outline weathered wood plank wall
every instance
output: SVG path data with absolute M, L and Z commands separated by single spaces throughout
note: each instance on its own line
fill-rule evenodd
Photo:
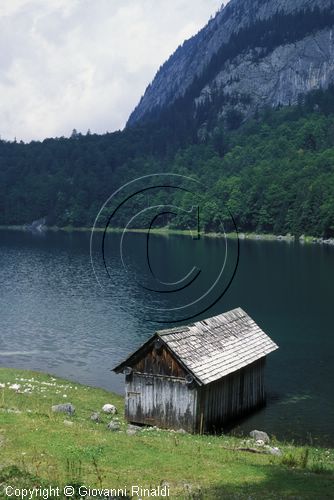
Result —
M 156 349 L 154 345 L 152 345 L 145 357 L 143 357 L 136 362 L 133 366 L 134 371 L 141 373 L 161 375 L 164 375 L 173 377 L 184 378 L 187 374 L 181 366 L 165 347 L 161 347 L 160 349 Z
M 127 420 L 134 423 L 153 425 L 163 428 L 178 429 L 182 428 L 188 432 L 195 432 L 197 400 L 197 393 L 196 389 L 190 389 L 184 379 L 170 377 L 145 374 L 141 374 L 134 372 L 131 376 L 127 377 L 126 392 L 126 408 L 125 412 Z
M 234 419 L 242 416 L 264 403 L 265 398 L 264 381 L 264 376 L 265 358 L 264 358 L 216 382 L 203 387 L 199 388 L 198 411 L 196 426 L 199 432 L 220 432 L 225 424 Z

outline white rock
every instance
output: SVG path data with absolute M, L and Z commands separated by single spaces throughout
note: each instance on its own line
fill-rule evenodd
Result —
M 102 408 L 102 410 L 104 413 L 113 414 L 113 415 L 117 414 L 117 409 L 114 405 L 110 404 L 105 404 Z
M 72 421 L 64 420 L 64 425 L 69 426 L 73 426 L 73 422 Z
M 19 384 L 13 384 L 9 386 L 9 390 L 10 389 L 17 391 L 21 388 L 21 385 Z
M 101 420 L 99 412 L 95 412 L 91 415 L 90 419 L 94 422 L 97 423 L 101 422 Z
M 74 414 L 75 412 L 75 407 L 70 403 L 66 404 L 52 405 L 52 411 L 56 413 L 67 413 L 70 415 Z M 44 397 L 46 397 L 45 395 Z
M 252 437 L 255 441 L 259 441 L 259 440 L 263 441 L 266 444 L 270 442 L 270 439 L 267 433 L 263 431 L 254 430 L 250 432 L 250 437 Z
M 279 448 L 275 447 L 269 447 L 269 453 L 276 456 L 282 456 L 282 452 Z
M 120 430 L 120 426 L 119 422 L 116 422 L 112 421 L 107 425 L 107 429 L 111 431 L 115 432 Z

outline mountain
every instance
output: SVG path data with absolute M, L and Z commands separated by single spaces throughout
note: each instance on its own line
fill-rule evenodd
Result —
M 104 202 L 120 187 L 139 177 L 160 172 L 173 172 L 197 179 L 203 187 L 203 203 L 201 207 L 201 228 L 208 233 L 232 230 L 230 213 L 241 232 L 305 235 L 334 239 L 334 0 L 231 0 L 197 35 L 183 44 L 162 67 L 132 115 L 124 131 L 101 135 L 73 133 L 69 139 L 59 138 L 29 143 L 0 141 L 0 225 L 26 225 L 34 227 L 41 218 L 50 226 L 91 227 Z M 160 218 L 156 223 L 182 229 L 188 228 L 189 201 L 187 194 L 159 192 L 149 196 L 152 206 L 170 205 L 183 207 L 183 214 L 175 220 Z M 118 226 L 124 228 L 137 210 L 147 206 L 148 197 L 144 196 L 125 205 L 119 213 Z M 99 221 L 101 228 L 109 221 L 107 212 Z M 143 227 L 148 227 L 149 219 L 139 223 Z
M 334 2 L 330 0 L 231 0 L 196 36 L 183 43 L 160 69 L 152 83 L 148 87 L 140 102 L 129 118 L 127 126 L 159 119 L 174 106 L 179 110 L 184 109 L 198 120 L 198 129 L 209 120 L 226 117 L 231 110 L 240 114 L 240 119 L 246 118 L 262 107 L 296 104 L 300 96 L 318 88 L 327 88 L 334 80 Z

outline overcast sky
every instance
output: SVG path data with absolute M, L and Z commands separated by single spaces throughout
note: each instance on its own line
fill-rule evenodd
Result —
M 182 42 L 197 32 L 220 7 L 222 0 L 0 0 L 0 134 L 2 139 L 27 141 L 56 136 L 69 136 L 73 128 L 84 133 L 89 129 L 93 132 L 101 133 L 123 128 L 127 119 L 159 67 L 177 47 Z

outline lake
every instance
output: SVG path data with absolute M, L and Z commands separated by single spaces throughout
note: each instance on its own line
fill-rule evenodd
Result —
M 108 236 L 107 277 L 96 248 L 92 252 L 96 263 L 95 270 L 102 286 L 97 281 L 90 262 L 90 233 L 48 233 L 43 235 L 1 230 L 0 235 L 0 314 L 1 319 L 0 342 L 0 365 L 45 371 L 71 380 L 123 393 L 123 378 L 111 372 L 112 367 L 146 340 L 155 331 L 203 310 L 197 320 L 241 306 L 281 348 L 269 356 L 266 370 L 267 406 L 239 424 L 235 432 L 247 432 L 255 428 L 264 430 L 281 438 L 334 447 L 334 325 L 333 318 L 334 248 L 296 243 L 240 240 L 240 260 L 235 278 L 225 294 L 210 308 L 216 297 L 214 293 L 199 304 L 183 310 L 184 301 L 192 302 L 199 292 L 209 287 L 226 255 L 225 240 L 208 238 L 197 241 L 181 236 L 153 236 L 151 243 L 151 268 L 166 289 L 194 268 L 202 270 L 197 285 L 175 294 L 149 292 L 144 259 L 145 235 L 131 233 L 124 239 L 124 268 L 116 254 L 122 237 L 115 234 Z M 224 283 L 220 283 L 217 297 L 224 291 L 234 270 L 237 242 L 230 242 Z M 162 316 L 168 323 L 154 323 Z M 162 310 L 173 310 L 165 317 Z

